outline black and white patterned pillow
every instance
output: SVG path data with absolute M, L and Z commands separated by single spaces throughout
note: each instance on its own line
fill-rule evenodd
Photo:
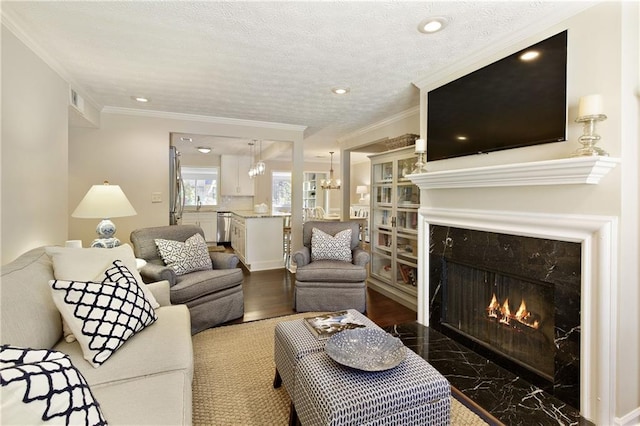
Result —
M 43 349 L 29 349 L 3 345 L 0 349 L 0 395 L 2 418 L 3 424 L 37 424 L 48 423 L 63 424 L 106 425 L 107 423 L 84 377 L 72 364 L 68 356 L 61 352 Z
M 212 263 L 206 242 L 200 234 L 198 232 L 183 243 L 179 241 L 160 239 L 155 239 L 156 245 L 165 264 L 173 269 L 177 275 L 182 275 L 195 271 L 212 269 Z
M 127 283 L 132 285 L 135 284 L 140 286 L 146 297 L 155 309 L 159 305 L 151 292 L 145 284 L 139 284 L 134 276 L 129 269 L 125 266 L 123 261 L 119 260 L 115 260 L 107 267 L 105 271 L 100 273 L 93 281 L 102 283 L 109 282 L 117 284 L 123 284 Z M 65 319 L 63 318 L 62 322 L 65 341 L 70 343 L 76 341 L 76 339 L 67 323 Z
M 336 260 L 348 262 L 352 262 L 351 239 L 353 230 L 349 229 L 338 232 L 334 237 L 316 228 L 312 228 L 311 249 L 311 257 L 312 261 L 323 260 Z
M 156 321 L 157 316 L 149 301 L 142 290 L 136 283 L 124 282 L 116 284 L 109 282 L 91 282 L 52 280 L 49 282 L 54 302 L 81 346 L 84 358 L 97 368 L 104 362 L 133 335 Z

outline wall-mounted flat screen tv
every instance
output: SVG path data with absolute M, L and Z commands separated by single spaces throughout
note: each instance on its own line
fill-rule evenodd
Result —
M 567 59 L 567 31 L 560 33 L 429 92 L 427 102 L 427 160 L 431 161 L 526 146 L 566 140 L 566 127 L 567 105 L 566 99 Z

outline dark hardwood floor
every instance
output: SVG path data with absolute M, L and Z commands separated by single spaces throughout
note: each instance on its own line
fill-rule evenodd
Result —
M 292 308 L 292 299 L 295 276 L 286 269 L 253 272 L 249 273 L 243 265 L 244 281 L 243 285 L 245 310 L 243 318 L 233 321 L 227 324 L 234 324 L 287 315 L 296 313 Z M 415 321 L 417 317 L 416 312 L 375 291 L 367 289 L 367 310 L 366 315 L 377 324 L 382 327 L 408 322 Z

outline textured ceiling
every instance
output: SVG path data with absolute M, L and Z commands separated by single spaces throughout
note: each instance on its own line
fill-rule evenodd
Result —
M 182 2 L 131 1 L 127 2 L 2 1 L 3 19 L 8 19 L 61 66 L 77 88 L 100 107 L 121 107 L 282 123 L 307 126 L 304 157 L 312 158 L 332 150 L 339 152 L 337 139 L 354 131 L 419 104 L 418 89 L 411 83 L 442 68 L 542 21 L 553 23 L 560 10 L 566 14 L 567 8 L 585 8 L 577 2 L 528 1 L 524 2 L 381 2 Z M 427 16 L 445 16 L 449 22 L 446 30 L 427 36 L 417 31 L 417 24 Z M 330 89 L 340 85 L 351 87 L 346 96 L 335 96 Z M 131 100 L 133 95 L 150 97 L 151 102 L 143 105 Z

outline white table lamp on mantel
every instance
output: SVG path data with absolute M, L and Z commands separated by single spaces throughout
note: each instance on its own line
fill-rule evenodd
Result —
M 99 237 L 92 242 L 91 247 L 100 248 L 112 248 L 120 245 L 120 240 L 114 237 L 116 230 L 115 224 L 109 218 L 132 216 L 136 215 L 137 213 L 122 190 L 119 185 L 111 185 L 106 181 L 101 185 L 93 185 L 72 214 L 72 217 L 81 218 L 104 219 L 97 225 L 96 232 Z

